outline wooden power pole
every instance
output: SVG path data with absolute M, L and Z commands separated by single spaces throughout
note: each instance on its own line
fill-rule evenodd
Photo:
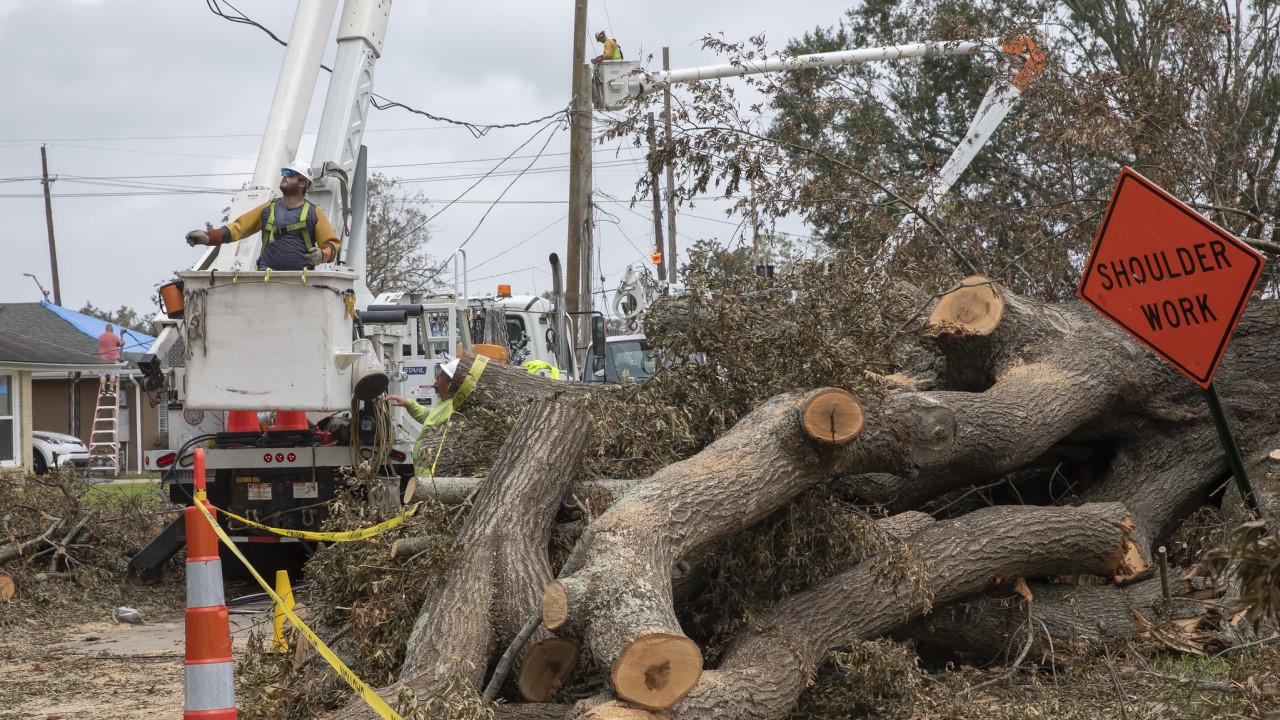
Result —
M 585 60 L 587 29 L 587 0 L 575 0 L 570 145 L 569 209 L 566 260 L 566 305 L 569 312 L 578 313 L 591 308 L 591 133 L 591 94 L 590 69 Z M 573 320 L 578 328 L 575 346 L 585 346 L 590 323 L 581 321 L 582 315 L 573 315 Z
M 657 264 L 657 273 L 659 284 L 665 284 L 667 259 L 664 255 L 661 188 L 659 174 L 660 166 L 659 155 L 657 149 L 654 113 L 650 112 L 648 116 L 648 127 L 649 159 L 653 213 L 655 251 L 661 259 Z
M 56 249 L 51 202 L 50 187 L 51 183 L 48 172 L 48 168 L 46 147 L 42 144 L 41 149 L 42 173 L 42 180 L 46 217 L 54 300 L 55 304 L 61 306 L 59 271 L 57 262 Z
M 674 204 L 674 178 L 672 158 L 668 156 L 665 164 L 666 186 L 667 232 L 667 251 L 664 257 L 667 273 L 667 282 L 670 286 L 676 282 L 676 262 L 677 254 L 675 209 Z M 664 115 L 665 137 L 670 151 L 672 140 L 671 107 L 671 93 L 669 84 L 664 86 Z M 670 70 L 669 47 L 663 47 L 662 54 L 663 70 Z

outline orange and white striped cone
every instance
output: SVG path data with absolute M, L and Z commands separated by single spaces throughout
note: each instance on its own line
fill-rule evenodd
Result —
M 187 603 L 185 631 L 185 645 L 184 720 L 236 720 L 234 689 L 234 673 L 228 611 L 225 602 L 218 538 L 199 508 L 194 505 L 185 509 L 185 524 L 187 543 Z M 197 449 L 195 455 L 196 502 L 202 503 L 214 517 L 215 508 L 205 500 L 205 465 L 203 449 Z

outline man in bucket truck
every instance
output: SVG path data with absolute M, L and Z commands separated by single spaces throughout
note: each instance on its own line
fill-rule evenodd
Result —
M 218 245 L 228 242 L 235 242 L 258 231 L 263 233 L 262 250 L 257 262 L 258 270 L 300 270 L 334 260 L 341 245 L 335 230 L 322 210 L 305 199 L 305 192 L 311 183 L 310 168 L 296 161 L 281 169 L 280 189 L 282 196 L 256 207 L 225 226 L 217 229 L 191 231 L 185 236 L 189 245 Z

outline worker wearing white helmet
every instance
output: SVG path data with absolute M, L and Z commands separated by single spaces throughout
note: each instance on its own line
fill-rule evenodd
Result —
M 238 241 L 257 232 L 262 231 L 262 247 L 257 263 L 258 270 L 300 270 L 335 260 L 340 246 L 340 241 L 332 225 L 322 210 L 305 199 L 305 193 L 311 183 L 311 169 L 303 163 L 295 160 L 281 169 L 280 198 L 271 200 L 238 217 L 228 225 L 215 229 L 190 231 L 185 237 L 189 245 L 216 245 Z
M 432 477 L 433 458 L 425 457 L 422 447 L 427 428 L 434 427 L 448 421 L 452 414 L 454 408 L 452 388 L 452 381 L 460 361 L 456 358 L 436 366 L 434 382 L 432 386 L 439 398 L 438 404 L 429 411 L 415 400 L 398 395 L 387 395 L 386 399 L 392 406 L 403 406 L 414 420 L 422 423 L 423 430 L 415 442 L 413 453 L 416 475 L 421 478 Z

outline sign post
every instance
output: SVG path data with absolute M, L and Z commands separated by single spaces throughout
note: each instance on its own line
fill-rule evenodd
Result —
M 1257 515 L 1259 509 L 1212 379 L 1266 261 L 1260 254 L 1130 168 L 1123 168 L 1076 293 L 1082 299 L 1204 389 L 1211 413 L 1245 504 Z

